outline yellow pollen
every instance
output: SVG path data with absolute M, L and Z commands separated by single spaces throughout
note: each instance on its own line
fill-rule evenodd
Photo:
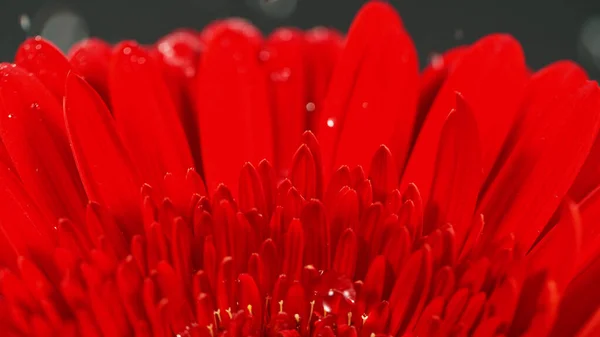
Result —
M 218 321 L 217 323 L 221 324 L 220 323 L 222 322 L 220 313 L 220 309 L 217 309 L 214 313 L 214 314 L 216 317 Z
M 299 314 L 295 314 L 294 317 L 298 324 L 299 322 L 300 324 L 300 318 Z
M 230 320 L 231 319 L 233 318 L 231 310 L 231 308 L 228 308 L 226 311 L 229 316 Z
M 309 320 L 311 319 L 313 314 L 314 310 L 315 301 L 314 300 L 310 302 L 310 307 L 311 305 L 309 316 L 308 315 Z
M 366 314 L 362 314 L 361 318 L 362 318 L 363 324 L 363 326 L 368 318 L 368 315 Z
M 347 325 L 350 326 L 351 326 L 352 314 L 352 312 L 348 312 L 347 317 L 348 315 L 348 321 Z
M 213 324 L 211 324 L 207 326 L 207 328 L 209 331 L 211 337 L 214 337 L 213 328 Z
M 283 300 L 281 300 L 277 303 L 279 303 L 279 313 L 283 312 Z
M 253 314 L 252 309 L 252 305 L 249 304 L 247 307 L 248 310 L 250 314 Z

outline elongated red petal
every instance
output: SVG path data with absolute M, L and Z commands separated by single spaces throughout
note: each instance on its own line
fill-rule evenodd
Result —
M 412 182 L 418 186 L 424 201 L 428 200 L 431 186 L 435 159 L 442 129 L 446 117 L 455 104 L 455 92 L 460 92 L 473 110 L 480 134 L 484 176 L 488 173 L 514 121 L 521 97 L 521 92 L 526 80 L 526 72 L 522 50 L 518 42 L 508 35 L 496 34 L 484 37 L 473 45 L 462 56 L 448 76 L 437 96 L 427 116 L 409 159 L 402 178 L 402 187 Z
M 558 314 L 552 330 L 549 336 L 554 337 L 575 335 L 577 331 L 582 328 L 588 319 L 592 318 L 600 305 L 600 288 L 596 287 L 600 274 L 600 257 L 597 257 L 589 266 L 574 279 L 570 283 L 565 290 L 558 310 Z
M 304 254 L 303 250 L 305 240 L 301 222 L 297 219 L 293 219 L 286 234 L 286 239 L 284 248 L 283 267 L 282 272 L 288 276 L 292 280 L 299 280 L 300 278 L 303 265 L 302 263 Z
M 290 160 L 300 143 L 302 134 L 306 129 L 306 111 L 307 93 L 306 66 L 303 58 L 305 46 L 303 32 L 289 28 L 279 28 L 272 33 L 265 42 L 264 46 L 259 55 L 269 79 L 269 85 L 272 108 L 272 115 L 273 137 L 278 141 L 273 143 L 274 147 L 274 166 L 281 177 L 287 177 L 292 164 Z
M 591 337 L 596 336 L 600 334 L 600 307 L 595 313 L 587 322 L 584 327 L 580 330 L 576 336 L 577 337 Z
M 133 161 L 139 170 L 144 180 L 156 189 L 160 191 L 165 173 L 185 172 L 194 165 L 186 139 L 167 88 L 154 59 L 140 46 L 133 42 L 123 42 L 114 48 L 109 71 L 109 86 L 112 106 L 117 126 L 122 134 Z
M 301 195 L 306 199 L 317 198 L 316 192 L 317 188 L 316 184 L 317 182 L 317 166 L 314 158 L 308 146 L 303 144 L 294 155 L 290 178 L 292 183 L 296 189 L 298 189 Z
M 307 88 L 306 117 L 306 128 L 315 132 L 319 121 L 331 75 L 343 46 L 342 37 L 340 33 L 334 30 L 322 27 L 319 27 L 308 30 L 305 34 L 305 56 Z
M 67 74 L 71 69 L 71 66 L 66 58 L 59 49 L 50 42 L 39 36 L 28 39 L 21 44 L 15 56 L 15 63 L 32 73 L 43 82 L 46 87 L 54 94 L 58 101 L 61 101 L 64 95 L 64 87 Z
M 139 211 L 139 192 L 142 182 L 121 141 L 109 112 L 98 94 L 82 79 L 78 75 L 70 74 L 67 78 L 65 105 L 65 117 L 72 149 L 74 154 L 81 178 L 90 200 L 103 204 L 126 228 L 128 235 L 141 234 L 141 215 Z
M 110 60 L 112 52 L 112 48 L 108 43 L 96 38 L 90 38 L 77 43 L 71 47 L 68 56 L 72 69 L 85 79 L 100 95 L 108 107 L 110 103 L 108 83 L 108 73 Z
M 388 194 L 397 187 L 398 181 L 398 177 L 395 163 L 389 149 L 385 145 L 381 145 L 373 156 L 370 167 L 369 176 L 372 186 L 374 200 L 382 203 L 386 201 Z
M 394 335 L 413 328 L 424 306 L 427 295 L 427 291 L 430 285 L 432 274 L 431 255 L 431 251 L 428 245 L 425 246 L 412 254 L 406 266 L 396 280 L 393 290 L 390 296 L 391 315 L 390 328 L 390 332 Z
M 200 136 L 205 177 L 209 190 L 213 190 L 221 181 L 236 191 L 238 171 L 246 161 L 256 163 L 263 159 L 272 160 L 273 154 L 273 138 L 271 130 L 271 117 L 267 92 L 266 78 L 259 64 L 258 56 L 261 37 L 223 25 L 217 29 L 201 58 L 197 79 L 197 108 L 199 116 Z
M 356 261 L 358 258 L 358 251 L 356 235 L 352 229 L 346 228 L 340 237 L 337 247 L 334 261 L 332 269 L 343 275 L 347 276 L 348 278 L 353 279 L 356 267 Z
M 482 182 L 481 149 L 476 121 L 473 114 L 461 96 L 457 95 L 456 109 L 451 112 L 442 128 L 430 198 L 426 207 L 424 223 L 425 223 L 424 234 L 428 234 L 439 226 L 451 223 L 457 234 L 457 241 L 461 244 L 470 224 L 476 204 L 480 187 Z
M 0 135 L 23 183 L 29 194 L 35 198 L 40 208 L 51 221 L 55 221 L 62 217 L 68 217 L 77 222 L 82 223 L 85 200 L 85 194 L 78 176 L 74 161 L 64 134 L 64 123 L 60 127 L 54 123 L 56 116 L 61 110 L 57 100 L 46 98 L 48 94 L 46 90 L 23 70 L 9 65 L 0 65 Z
M 566 286 L 574 273 L 579 260 L 582 246 L 582 223 L 578 208 L 574 203 L 567 201 L 562 208 L 559 222 L 534 247 L 527 257 L 528 260 L 530 273 L 545 270 L 557 284 L 559 290 L 562 291 Z
M 575 82 L 556 96 L 548 97 L 546 92 L 539 92 L 536 103 L 532 103 L 527 113 L 532 115 L 530 119 L 533 123 L 526 126 L 515 148 L 482 199 L 478 208 L 478 212 L 486 215 L 486 224 L 480 244 L 485 245 L 501 238 L 509 233 L 514 232 L 527 250 L 532 245 L 541 230 L 547 223 L 572 184 L 592 146 L 600 125 L 600 90 L 595 82 Z
M 204 49 L 205 45 L 199 36 L 193 31 L 178 30 L 167 35 L 158 41 L 155 46 L 162 72 L 168 85 L 169 90 L 179 118 L 185 132 L 189 146 L 197 167 L 202 174 L 202 170 L 199 137 L 198 120 L 195 108 L 194 87 L 194 80 L 196 76 L 199 57 Z
M 367 169 L 373 152 L 382 144 L 386 144 L 391 150 L 397 162 L 403 165 L 407 155 L 415 117 L 418 92 L 418 63 L 415 48 L 410 38 L 403 28 L 401 20 L 393 7 L 384 2 L 375 1 L 365 4 L 357 15 L 350 29 L 346 43 L 331 80 L 320 123 L 317 128 L 324 153 L 324 167 L 328 171 L 341 165 L 361 165 Z
M 433 56 L 429 64 L 423 71 L 420 77 L 420 90 L 417 111 L 413 133 L 413 141 L 415 141 L 436 97 L 448 76 L 464 53 L 468 50 L 468 47 L 460 46 L 462 47 L 456 47 L 447 51 L 443 54 Z
M 0 207 L 0 262 L 3 266 L 16 268 L 17 256 L 28 256 L 36 259 L 43 256 L 49 257 L 53 246 L 52 240 L 55 236 L 53 229 L 56 224 L 49 221 L 42 215 L 21 184 L 17 177 L 4 166 L 0 165 Z

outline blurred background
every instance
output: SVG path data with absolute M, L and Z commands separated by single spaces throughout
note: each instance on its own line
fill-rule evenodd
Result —
M 266 33 L 279 26 L 289 25 L 304 28 L 320 25 L 333 27 L 343 31 L 347 30 L 354 14 L 366 0 L 96 0 L 0 0 L 0 61 L 11 61 L 18 46 L 26 37 L 39 34 L 51 40 L 63 50 L 67 50 L 74 42 L 89 36 L 96 36 L 111 42 L 127 39 L 135 39 L 143 43 L 150 43 L 176 28 L 187 27 L 200 29 L 212 20 L 223 17 L 236 16 L 247 18 Z M 523 46 L 530 66 L 535 69 L 559 59 L 573 59 L 584 65 L 592 77 L 600 78 L 600 0 L 390 0 L 398 9 L 418 49 L 422 67 L 435 54 L 455 45 L 470 43 L 484 35 L 493 32 L 509 32 L 520 40 Z

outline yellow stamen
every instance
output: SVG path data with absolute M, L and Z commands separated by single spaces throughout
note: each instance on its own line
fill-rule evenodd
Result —
M 220 313 L 220 309 L 218 309 L 214 312 L 214 316 L 215 315 L 217 319 L 217 322 L 220 326 L 221 321 L 222 322 Z

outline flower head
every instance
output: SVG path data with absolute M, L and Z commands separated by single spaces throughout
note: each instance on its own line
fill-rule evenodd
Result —
M 8 336 L 233 336 L 363 336 L 447 337 L 597 336 L 600 330 L 600 189 L 600 90 L 577 64 L 562 60 L 531 74 L 518 41 L 507 35 L 494 34 L 440 55 L 419 75 L 416 51 L 396 12 L 384 2 L 371 1 L 360 10 L 345 40 L 333 30 L 318 28 L 306 32 L 283 27 L 265 38 L 250 24 L 240 19 L 221 20 L 199 32 L 180 30 L 147 47 L 128 40 L 113 46 L 94 38 L 76 45 L 67 57 L 42 38 L 27 39 L 18 50 L 14 64 L 0 64 L 0 330 Z

